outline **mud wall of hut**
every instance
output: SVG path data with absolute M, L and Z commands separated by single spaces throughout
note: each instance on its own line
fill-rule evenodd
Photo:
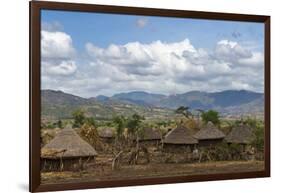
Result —
M 209 139 L 205 140 L 201 140 L 197 141 L 199 142 L 198 146 L 200 147 L 204 147 L 215 146 L 223 142 L 223 139 Z
M 92 164 L 95 162 L 95 158 L 93 157 L 85 157 L 81 158 L 70 158 L 64 159 L 66 158 L 58 159 L 53 159 L 41 158 L 41 170 L 46 172 L 49 171 L 74 171 L 79 170 L 86 169 L 88 165 Z
M 191 153 L 194 149 L 196 145 L 192 145 L 176 144 L 164 144 L 163 147 L 163 151 L 169 153 Z

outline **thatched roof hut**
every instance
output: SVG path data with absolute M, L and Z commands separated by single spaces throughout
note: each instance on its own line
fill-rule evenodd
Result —
M 198 140 L 194 138 L 192 134 L 192 130 L 183 126 L 178 126 L 167 133 L 164 138 L 163 143 L 166 144 L 183 145 L 193 145 L 198 143 Z
M 62 159 L 74 158 L 93 157 L 97 155 L 97 153 L 95 149 L 85 141 L 72 129 L 67 128 L 62 130 L 50 141 L 50 142 L 41 149 L 41 157 L 44 158 L 53 159 L 57 159 L 64 158 Z
M 253 129 L 250 127 L 246 125 L 240 124 L 239 126 L 235 127 L 232 128 L 231 132 L 227 135 L 225 139 L 227 142 L 228 143 L 245 144 L 250 144 L 254 137 Z
M 202 127 L 194 136 L 194 138 L 198 139 L 199 140 L 206 140 L 223 139 L 225 136 L 225 134 L 216 127 L 213 123 L 209 122 L 208 122 L 206 126 Z
M 151 128 L 144 128 L 143 131 L 142 135 L 140 137 L 140 141 L 156 140 L 161 140 L 161 133 L 158 131 Z

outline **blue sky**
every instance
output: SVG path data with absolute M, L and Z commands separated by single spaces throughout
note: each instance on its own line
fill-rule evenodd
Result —
M 219 78 L 229 78 L 230 74 L 238 73 L 238 68 L 244 67 L 249 71 L 254 70 L 260 74 L 253 73 L 253 77 L 249 74 L 251 78 L 263 77 L 263 61 L 261 61 L 263 50 L 264 25 L 262 23 L 222 21 L 143 16 L 138 16 L 111 14 L 90 13 L 43 10 L 41 14 L 42 24 L 42 31 L 49 32 L 44 34 L 47 49 L 52 50 L 51 45 L 59 49 L 59 45 L 54 45 L 50 39 L 55 37 L 60 31 L 66 38 L 68 49 L 55 59 L 56 52 L 53 57 L 51 51 L 46 50 L 48 57 L 43 57 L 43 71 L 49 71 L 43 78 L 46 82 L 42 81 L 43 88 L 59 89 L 75 93 L 81 93 L 85 96 L 90 96 L 93 91 L 85 85 L 85 91 L 74 90 L 69 83 L 62 84 L 76 78 L 80 85 L 83 79 L 85 84 L 103 82 L 100 87 L 96 85 L 96 93 L 110 95 L 116 92 L 146 89 L 152 77 L 143 74 L 147 72 L 159 75 L 158 79 L 163 81 L 168 79 L 172 82 L 164 82 L 174 88 L 156 90 L 157 85 L 153 86 L 145 91 L 169 94 L 176 92 L 183 92 L 191 90 L 203 90 L 208 88 L 199 86 L 204 82 L 209 81 L 211 91 L 226 90 L 228 86 L 218 87 Z M 120 90 L 109 91 L 113 88 L 103 89 L 102 85 L 109 80 L 85 80 L 96 75 L 94 73 L 101 70 L 97 68 L 102 65 L 118 69 L 112 69 L 112 73 L 119 70 L 122 75 L 127 76 L 127 81 L 133 82 L 130 88 L 123 88 L 120 84 Z M 178 68 L 187 70 L 181 79 L 170 76 L 165 72 L 159 72 L 159 66 L 168 67 L 165 61 L 161 61 L 159 55 L 168 53 L 167 60 L 175 61 L 169 56 L 174 54 L 181 59 L 176 62 L 183 65 Z M 239 80 L 228 80 L 230 89 L 239 89 L 240 84 L 242 89 L 247 89 L 262 92 L 263 88 L 263 79 L 257 79 L 258 83 L 248 83 L 244 76 Z M 53 72 L 62 68 L 70 70 L 72 76 L 56 77 L 60 81 L 49 83 L 49 79 L 56 74 L 47 69 L 49 64 Z M 223 73 L 213 75 L 203 61 L 212 63 L 222 69 Z M 118 53 L 118 61 L 126 59 L 133 62 L 127 64 L 115 62 L 111 59 L 116 57 Z M 162 49 L 160 53 L 155 53 L 156 41 L 160 41 L 159 45 Z M 193 71 L 199 75 L 195 77 L 185 75 L 186 74 Z M 141 87 L 135 82 L 148 82 Z M 187 80 L 193 82 L 188 86 L 184 86 Z M 63 53 L 68 60 L 63 61 L 58 58 L 64 58 Z M 175 54 L 171 48 L 180 50 Z M 200 78 L 208 75 L 210 79 Z M 158 84 L 164 84 L 160 80 Z M 139 44 L 133 45 L 134 41 Z M 145 55 L 146 58 L 139 58 Z M 148 68 L 146 64 L 151 64 Z M 107 53 L 102 55 L 99 53 Z M 153 72 L 157 68 L 157 72 Z
M 128 42 L 138 41 L 142 43 L 148 43 L 156 40 L 160 40 L 166 42 L 173 42 L 180 41 L 188 37 L 195 47 L 202 47 L 212 49 L 216 42 L 222 39 L 226 39 L 236 41 L 252 41 L 256 42 L 261 46 L 263 45 L 262 41 L 264 36 L 263 29 L 263 24 L 250 22 L 238 22 L 195 19 L 173 18 L 145 16 L 138 16 L 114 14 L 91 13 L 60 11 L 54 11 L 44 10 L 42 13 L 42 21 L 50 23 L 56 21 L 62 24 L 65 32 L 72 36 L 74 45 L 79 49 L 83 49 L 86 42 L 92 42 L 98 46 L 103 47 L 107 46 L 110 44 L 124 44 Z M 139 27 L 136 23 L 139 19 L 146 21 L 145 27 Z M 263 46 L 258 49 L 263 49 Z

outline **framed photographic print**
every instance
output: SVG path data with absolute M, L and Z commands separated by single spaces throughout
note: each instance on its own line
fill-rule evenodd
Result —
M 270 16 L 160 9 L 33 1 L 30 4 L 30 192 L 93 188 L 187 182 L 198 181 L 264 177 L 270 177 Z

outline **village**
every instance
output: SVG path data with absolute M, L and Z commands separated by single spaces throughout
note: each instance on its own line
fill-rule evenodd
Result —
M 251 171 L 264 170 L 263 157 L 263 132 L 262 121 L 248 118 L 243 120 L 237 120 L 228 125 L 225 121 L 211 118 L 205 115 L 198 119 L 188 115 L 186 110 L 182 107 L 175 112 L 182 115 L 181 118 L 172 123 L 158 126 L 148 126 L 143 117 L 137 114 L 135 114 L 128 118 L 121 116 L 114 117 L 111 126 L 101 126 L 97 127 L 93 118 L 87 118 L 81 111 L 76 113 L 74 117 L 74 121 L 65 123 L 59 122 L 58 128 L 46 129 L 41 130 L 42 139 L 41 158 L 41 179 L 43 183 L 70 182 L 74 180 L 85 181 L 124 179 L 146 178 L 159 176 L 195 175 L 205 173 L 217 173 Z M 213 110 L 206 113 L 213 115 Z

